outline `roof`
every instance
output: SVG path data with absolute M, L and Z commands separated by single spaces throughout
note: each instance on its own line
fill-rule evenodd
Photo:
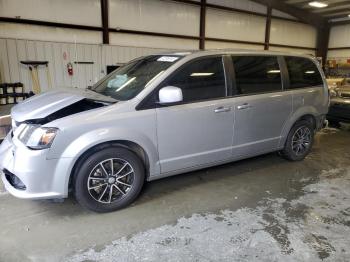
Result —
M 284 56 L 294 56 L 303 57 L 314 58 L 313 54 L 307 55 L 299 54 L 291 52 L 270 51 L 264 50 L 259 50 L 239 49 L 215 49 L 211 50 L 190 50 L 178 51 L 162 53 L 161 55 L 171 55 L 190 56 L 197 57 L 211 55 L 233 54 L 250 55 L 265 55 Z

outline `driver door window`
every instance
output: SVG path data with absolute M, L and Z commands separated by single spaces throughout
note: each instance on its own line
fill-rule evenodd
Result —
M 199 59 L 189 63 L 182 67 L 179 71 L 175 72 L 173 76 L 163 85 L 166 86 L 175 86 L 181 88 L 183 93 L 183 103 L 189 103 L 197 101 L 202 101 L 212 99 L 221 98 L 226 96 L 226 91 L 225 78 L 223 66 L 222 57 L 219 57 L 210 57 Z

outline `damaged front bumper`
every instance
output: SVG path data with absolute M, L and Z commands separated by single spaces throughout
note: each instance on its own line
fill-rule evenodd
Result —
M 47 154 L 50 149 L 42 150 L 32 150 L 28 148 L 19 141 L 12 138 L 12 134 L 10 132 L 0 146 L 0 166 L 1 178 L 7 191 L 15 197 L 26 199 L 53 199 L 64 198 L 68 196 L 68 186 L 70 170 L 72 159 L 70 158 L 47 159 Z

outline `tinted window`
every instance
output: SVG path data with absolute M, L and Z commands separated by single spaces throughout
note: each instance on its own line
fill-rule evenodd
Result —
M 225 78 L 223 66 L 222 59 L 221 57 L 209 57 L 190 62 L 185 65 L 178 71 L 166 82 L 164 86 L 175 86 L 181 88 L 183 93 L 183 101 L 188 102 L 218 98 L 225 97 L 226 93 Z
M 289 74 L 290 84 L 290 88 L 300 88 L 314 86 L 323 84 L 322 78 L 316 65 L 309 59 L 297 57 L 285 57 L 286 62 Z
M 239 94 L 250 94 L 267 92 L 274 91 L 279 91 L 282 89 L 281 78 L 281 74 L 278 62 L 277 57 L 261 56 L 236 56 L 232 57 L 234 65 L 236 82 L 236 86 Z

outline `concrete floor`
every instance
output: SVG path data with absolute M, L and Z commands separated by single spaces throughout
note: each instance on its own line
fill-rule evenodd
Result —
M 287 162 L 276 154 L 269 154 L 251 159 L 151 182 L 146 185 L 140 198 L 130 207 L 114 213 L 104 214 L 96 214 L 83 210 L 71 199 L 59 204 L 19 200 L 6 193 L 0 184 L 0 261 L 199 261 L 322 261 L 347 261 L 350 257 L 350 162 L 350 138 L 349 127 L 341 130 L 326 129 L 317 135 L 312 153 L 303 162 Z

